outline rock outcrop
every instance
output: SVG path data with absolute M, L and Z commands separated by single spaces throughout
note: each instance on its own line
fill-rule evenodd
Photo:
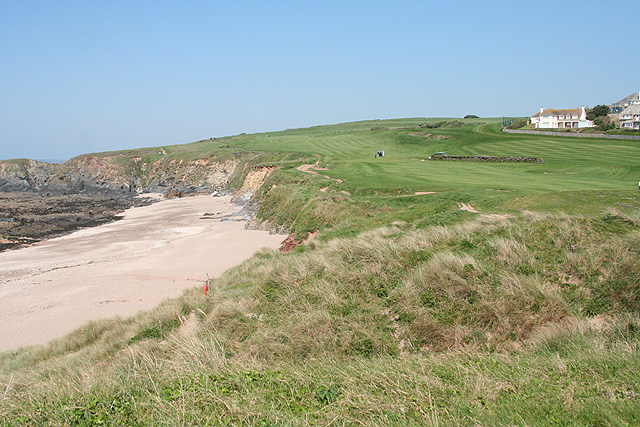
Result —
M 151 163 L 142 162 L 139 158 L 135 158 L 136 168 L 140 170 L 143 191 L 165 193 L 172 188 L 188 194 L 197 191 L 216 191 L 222 193 L 229 191 L 230 179 L 240 163 L 236 160 L 230 160 L 218 161 L 206 159 L 200 159 L 187 161 L 175 159 L 161 159 Z
M 29 160 L 0 161 L 0 192 L 9 192 L 22 191 L 56 195 L 65 194 L 78 194 L 107 193 L 116 196 L 132 196 L 145 192 L 157 192 L 166 193 L 172 189 L 186 194 L 198 191 L 216 191 L 222 193 L 229 191 L 230 180 L 240 161 L 228 160 L 217 161 L 209 159 L 185 160 L 161 158 L 153 162 L 145 162 L 140 158 L 117 154 L 113 155 L 90 155 L 74 158 L 63 164 L 53 164 Z
M 111 193 L 121 195 L 128 193 L 136 194 L 139 178 L 131 174 L 126 174 L 124 168 L 106 157 L 89 156 L 85 158 L 73 159 L 64 164 L 53 164 L 29 160 L 21 160 L 0 162 L 0 191 L 7 192 L 23 191 L 57 195 L 64 194 L 91 193 Z

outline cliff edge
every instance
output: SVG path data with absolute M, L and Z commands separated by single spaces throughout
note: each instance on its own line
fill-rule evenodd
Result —
M 87 155 L 74 158 L 62 164 L 54 164 L 25 159 L 0 161 L 0 192 L 31 192 L 49 195 L 108 193 L 114 196 L 133 196 L 145 192 L 158 192 L 165 193 L 172 189 L 186 193 L 201 191 L 212 191 L 225 192 L 229 190 L 230 180 L 240 161 L 232 159 L 201 159 L 189 160 L 170 158 L 166 156 L 150 161 L 140 156 L 128 156 L 124 154 L 112 155 Z

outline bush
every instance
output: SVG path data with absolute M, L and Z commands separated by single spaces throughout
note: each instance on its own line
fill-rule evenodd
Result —
M 434 160 L 449 160 L 466 161 L 485 162 L 508 163 L 544 163 L 544 159 L 540 158 L 531 157 L 499 156 L 474 155 L 472 156 L 454 155 L 440 154 L 434 154 L 428 158 Z
M 453 127 L 459 127 L 464 125 L 464 123 L 458 120 L 454 120 L 452 121 L 442 121 L 435 123 L 423 123 L 418 126 L 421 128 L 425 128 L 434 129 L 444 127 L 442 128 Z
M 607 116 L 600 116 L 593 119 L 594 123 L 599 130 L 605 131 L 609 130 L 617 128 L 616 127 L 615 122 L 614 122 Z
M 480 117 L 476 115 L 467 115 L 463 117 L 465 118 L 463 119 L 475 119 Z

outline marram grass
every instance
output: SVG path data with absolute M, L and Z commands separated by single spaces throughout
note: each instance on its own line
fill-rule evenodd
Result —
M 639 370 L 640 317 L 636 291 L 640 241 L 633 216 L 605 214 L 591 219 L 528 212 L 517 217 L 485 217 L 452 226 L 403 231 L 404 224 L 369 231 L 357 237 L 309 243 L 306 250 L 281 255 L 267 249 L 215 280 L 211 296 L 203 297 L 198 289 L 129 320 L 94 322 L 51 345 L 2 355 L 2 384 L 0 414 L 5 425 L 532 425 L 634 425 L 640 421 Z M 601 241 L 603 231 L 610 237 Z

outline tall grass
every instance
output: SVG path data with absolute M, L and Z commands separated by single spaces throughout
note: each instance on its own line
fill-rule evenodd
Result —
M 195 290 L 133 319 L 95 322 L 45 347 L 3 354 L 0 414 L 8 425 L 316 425 L 320 424 L 433 425 L 623 425 L 638 422 L 638 346 L 640 342 L 640 307 L 632 296 L 637 295 L 638 230 L 634 221 L 607 213 L 594 219 L 528 212 L 518 217 L 482 217 L 457 225 L 411 230 L 402 224 L 371 230 L 356 237 L 311 242 L 305 249 L 282 255 L 267 249 L 215 280 L 207 298 Z

